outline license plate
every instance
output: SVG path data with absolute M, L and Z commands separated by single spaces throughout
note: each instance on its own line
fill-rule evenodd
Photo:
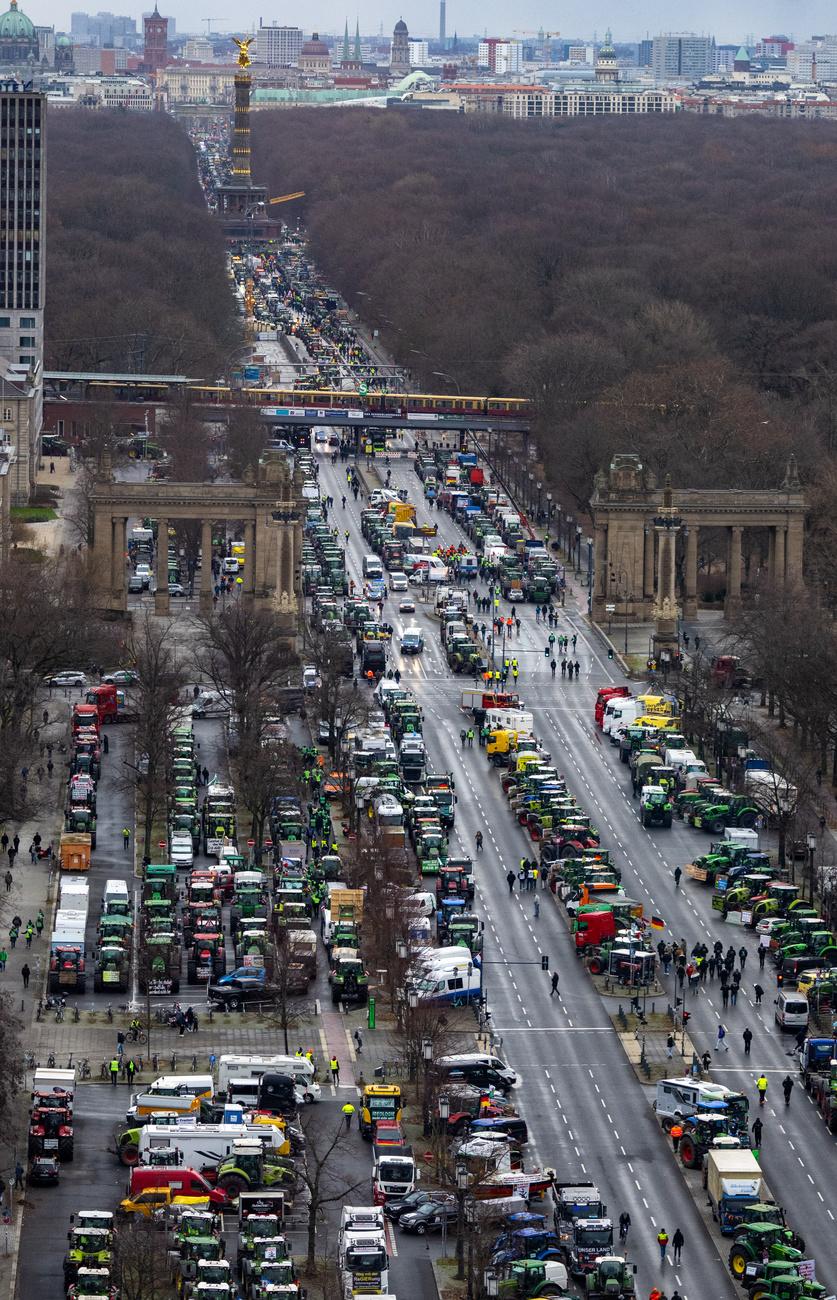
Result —
M 43 1146 L 44 1150 L 57 1150 L 58 1146 L 58 1139 L 54 1138 L 45 1138 L 43 1141 Z

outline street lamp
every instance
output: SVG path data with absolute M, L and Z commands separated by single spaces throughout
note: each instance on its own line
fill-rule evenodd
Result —
M 817 845 L 817 839 L 815 833 L 808 833 L 807 838 L 808 859 L 809 881 L 809 902 L 813 904 L 814 898 L 814 889 L 815 853 Z
M 463 1162 L 457 1162 L 455 1171 L 458 1207 L 457 1211 L 457 1231 L 456 1254 L 457 1263 L 456 1280 L 464 1280 L 464 1209 L 465 1195 L 468 1188 L 468 1166 Z
M 483 1274 L 483 1293 L 487 1300 L 494 1300 L 498 1295 L 498 1278 L 496 1273 L 491 1269 L 486 1269 Z
M 398 939 L 396 945 L 397 956 L 402 960 L 406 960 L 409 954 L 407 943 L 402 939 Z
M 537 522 L 540 522 L 541 512 L 542 494 L 543 484 L 539 480 L 536 484 L 537 496 L 537 514 L 536 518 Z
M 429 1068 L 433 1055 L 433 1042 L 429 1039 L 422 1039 L 422 1055 L 424 1067 L 423 1110 L 423 1130 L 425 1138 L 431 1134 L 431 1125 L 428 1100 L 429 1080 Z
M 456 377 L 447 372 L 443 372 L 438 370 L 435 370 L 430 373 L 437 377 L 441 377 L 451 382 L 456 388 L 457 395 L 461 395 L 461 386 Z
M 549 490 L 546 494 L 547 510 L 547 532 L 551 531 L 553 507 L 553 495 Z
M 576 525 L 575 548 L 575 562 L 574 566 L 579 577 L 580 575 L 580 571 L 581 561 L 580 557 L 581 551 L 581 540 L 583 531 L 580 525 Z

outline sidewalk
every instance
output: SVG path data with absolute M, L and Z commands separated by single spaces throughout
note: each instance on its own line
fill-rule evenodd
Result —
M 51 875 L 47 859 L 31 864 L 28 849 L 36 830 L 40 832 L 44 844 L 52 840 L 57 848 L 62 822 L 61 814 L 62 796 L 66 775 L 63 756 L 57 751 L 57 741 L 66 734 L 66 702 L 58 696 L 48 703 L 51 722 L 40 730 L 42 738 L 56 745 L 53 757 L 55 768 L 51 778 L 45 776 L 41 784 L 32 773 L 29 783 L 33 814 L 23 825 L 6 824 L 3 828 L 11 840 L 18 833 L 20 848 L 12 869 L 13 881 L 9 891 L 2 890 L 4 905 L 0 945 L 9 952 L 5 970 L 0 975 L 0 990 L 9 996 L 9 1010 L 21 1021 L 21 1051 L 32 1050 L 32 1022 L 36 1004 L 45 987 L 52 908 L 57 882 L 57 867 Z M 16 1162 L 27 1165 L 26 1118 L 28 1111 L 28 1086 L 32 1079 L 24 1072 L 19 1095 L 18 1122 L 12 1123 L 0 1143 L 0 1171 L 8 1189 L 12 1188 Z M 0 1292 L 11 1294 L 15 1279 L 24 1194 L 9 1191 L 6 1199 L 11 1211 L 11 1222 L 6 1227 L 0 1259 Z M 31 949 L 27 949 L 23 933 L 30 918 L 34 923 L 39 907 L 45 911 L 43 935 L 33 937 Z M 8 932 L 14 916 L 20 916 L 22 924 L 16 947 L 11 949 Z M 31 972 L 28 990 L 24 990 L 21 970 L 27 963 Z M 0 876 L 5 875 L 8 864 L 7 855 L 1 855 Z

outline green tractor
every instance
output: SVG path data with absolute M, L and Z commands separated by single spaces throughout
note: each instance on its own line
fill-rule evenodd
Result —
M 85 1226 L 73 1227 L 68 1234 L 68 1248 L 63 1264 L 65 1288 L 75 1281 L 80 1269 L 110 1270 L 113 1262 L 113 1233 L 108 1229 Z
M 628 1263 L 624 1258 L 617 1256 L 603 1256 L 598 1258 L 592 1271 L 586 1274 L 585 1281 L 587 1300 L 624 1300 L 635 1295 L 635 1283 L 636 1265 Z
M 96 1297 L 96 1300 L 117 1300 L 119 1293 L 118 1289 L 113 1282 L 108 1268 L 80 1268 L 77 1273 L 76 1279 L 67 1289 L 67 1300 L 75 1300 L 82 1297 Z
M 704 1157 L 709 1150 L 719 1147 L 739 1147 L 744 1144 L 740 1138 L 730 1135 L 731 1116 L 727 1113 L 724 1104 L 720 1102 L 718 1112 L 706 1113 L 702 1112 L 685 1118 L 681 1121 L 684 1132 L 679 1145 L 680 1154 L 683 1165 L 688 1168 L 698 1169 L 702 1167 Z
M 241 1191 L 256 1190 L 261 1187 L 287 1187 L 293 1191 L 298 1181 L 296 1172 L 291 1164 L 278 1158 L 266 1156 L 263 1145 L 259 1140 L 239 1139 L 233 1142 L 231 1154 L 219 1162 L 216 1173 L 216 1185 L 224 1190 L 232 1200 L 237 1200 Z
M 102 944 L 97 953 L 94 976 L 94 991 L 99 992 L 105 991 L 123 993 L 127 992 L 129 979 L 129 950 L 121 944 Z
M 97 824 L 96 814 L 89 808 L 72 806 L 66 811 L 64 828 L 66 832 L 86 833 L 91 835 L 91 849 L 95 850 L 97 842 L 96 828 Z
M 721 834 L 726 827 L 753 828 L 758 824 L 759 810 L 747 796 L 741 795 L 724 794 L 715 801 L 709 800 L 692 816 L 692 824 L 698 829 L 707 830 L 714 834 Z
M 640 797 L 640 806 L 642 825 L 647 828 L 657 824 L 669 829 L 672 824 L 672 805 L 669 791 L 660 785 L 653 784 L 643 786 Z
M 243 1278 L 247 1259 L 253 1252 L 255 1241 L 260 1238 L 271 1238 L 279 1235 L 280 1223 L 278 1215 L 272 1214 L 248 1214 L 242 1221 L 239 1229 L 236 1265 L 239 1277 Z
M 244 1291 L 249 1294 L 256 1284 L 275 1280 L 280 1285 L 294 1283 L 294 1263 L 289 1257 L 286 1239 L 281 1235 L 269 1237 L 253 1237 L 250 1242 L 250 1248 L 240 1267 L 241 1280 Z M 277 1278 L 269 1276 L 272 1264 L 277 1266 Z
M 190 1278 L 186 1278 L 181 1274 L 178 1280 L 183 1300 L 195 1300 L 206 1295 L 208 1287 L 229 1287 L 232 1296 L 233 1277 L 230 1262 L 222 1257 L 213 1259 L 201 1258 L 196 1261 L 196 1270 Z
M 789 1228 L 783 1207 L 772 1201 L 760 1201 L 748 1205 L 744 1209 L 745 1223 L 733 1233 L 734 1239 L 751 1224 L 769 1224 L 776 1225 L 786 1230 L 787 1242 L 804 1255 L 805 1249 L 805 1242 L 803 1238 Z
M 206 1236 L 189 1236 L 180 1241 L 177 1258 L 175 1262 L 179 1281 L 182 1282 L 196 1279 L 199 1261 L 223 1261 L 224 1249 L 223 1239 L 211 1234 Z
M 512 1263 L 505 1268 L 498 1286 L 498 1295 L 505 1300 L 527 1300 L 531 1297 L 548 1296 L 560 1296 L 566 1294 L 568 1289 L 568 1277 L 565 1265 L 561 1261 L 550 1260 L 524 1259 Z
M 334 948 L 332 952 L 333 967 L 329 975 L 332 1003 L 336 1005 L 342 1002 L 363 1005 L 368 1001 L 368 975 L 356 950 Z
M 798 1263 L 802 1258 L 801 1252 L 789 1243 L 794 1239 L 791 1231 L 775 1224 L 748 1222 L 738 1229 L 728 1259 L 730 1269 L 736 1280 L 744 1283 L 748 1264 L 779 1261 L 792 1265 Z
M 764 1274 L 752 1283 L 747 1279 L 748 1300 L 809 1300 L 819 1300 L 826 1295 L 827 1288 L 821 1284 L 814 1281 L 808 1281 L 789 1270 L 787 1265 L 769 1263 L 759 1267 L 757 1271 Z

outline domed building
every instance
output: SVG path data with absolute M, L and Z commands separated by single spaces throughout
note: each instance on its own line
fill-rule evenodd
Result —
M 402 18 L 398 20 L 394 28 L 391 46 L 390 68 L 393 76 L 406 76 L 410 70 L 410 60 L 409 37 L 408 29 Z
M 74 49 L 72 39 L 69 35 L 61 34 L 55 38 L 55 70 L 70 74 L 74 67 Z
M 37 63 L 39 56 L 39 44 L 34 24 L 18 7 L 17 0 L 10 0 L 10 8 L 0 16 L 0 65 L 20 67 Z
M 319 33 L 315 32 L 310 40 L 303 44 L 298 61 L 299 70 L 308 75 L 321 77 L 330 75 L 332 62 L 330 49 L 319 37 Z

